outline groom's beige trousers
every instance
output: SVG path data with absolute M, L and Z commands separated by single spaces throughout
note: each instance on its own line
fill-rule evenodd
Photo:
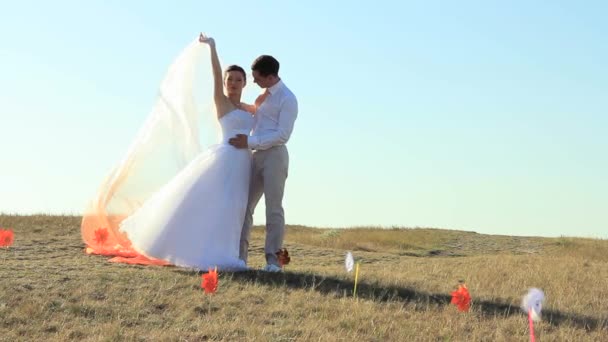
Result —
M 253 159 L 248 202 L 240 243 L 240 259 L 247 262 L 250 234 L 253 223 L 253 212 L 263 194 L 264 194 L 266 210 L 266 227 L 265 256 L 268 264 L 278 265 L 276 253 L 282 247 L 283 243 L 285 226 L 284 211 L 282 205 L 285 184 L 288 173 L 289 156 L 286 146 L 282 145 L 265 150 L 253 151 Z

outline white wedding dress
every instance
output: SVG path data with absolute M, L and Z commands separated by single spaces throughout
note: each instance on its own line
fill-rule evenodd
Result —
M 251 153 L 249 149 L 238 149 L 228 144 L 228 139 L 238 134 L 249 134 L 253 126 L 254 120 L 250 113 L 236 108 L 219 119 L 222 130 L 222 142 L 209 148 L 193 160 L 168 183 L 152 196 L 136 211 L 120 223 L 119 229 L 130 241 L 134 250 L 148 257 L 165 260 L 174 265 L 204 270 L 215 267 L 224 270 L 237 270 L 246 268 L 245 263 L 239 259 L 239 244 L 248 197 L 249 183 L 251 168 Z
M 206 270 L 212 267 L 225 270 L 238 270 L 247 267 L 238 257 L 240 237 L 247 203 L 252 153 L 247 149 L 236 149 L 226 141 L 237 134 L 250 134 L 255 119 L 247 112 L 237 108 L 220 118 L 221 135 L 220 142 L 203 151 L 200 140 L 213 137 L 218 121 L 213 113 L 213 81 L 208 46 L 198 42 L 198 36 L 181 52 L 170 66 L 160 85 L 157 98 L 151 111 L 126 153 L 105 178 L 83 212 L 81 231 L 87 254 L 111 256 L 110 262 L 150 265 L 175 265 Z

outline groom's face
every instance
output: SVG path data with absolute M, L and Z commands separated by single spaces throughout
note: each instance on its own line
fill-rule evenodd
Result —
M 268 88 L 271 84 L 273 75 L 263 76 L 257 71 L 253 69 L 252 74 L 254 83 L 258 84 L 261 88 Z

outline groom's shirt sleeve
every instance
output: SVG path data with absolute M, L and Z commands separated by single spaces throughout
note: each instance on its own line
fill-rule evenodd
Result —
M 293 130 L 295 121 L 298 113 L 298 105 L 296 97 L 290 93 L 286 93 L 281 100 L 276 120 L 277 120 L 276 129 L 262 132 L 258 135 L 249 136 L 248 143 L 250 149 L 265 150 L 274 146 L 283 145 L 287 143 Z M 274 116 L 273 113 L 263 113 L 269 116 L 269 118 L 261 117 L 260 120 L 268 120 Z

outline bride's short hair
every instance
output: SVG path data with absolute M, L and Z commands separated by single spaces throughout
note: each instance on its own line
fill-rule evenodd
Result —
M 240 72 L 243 76 L 245 81 L 246 81 L 246 75 L 245 70 L 241 67 L 237 65 L 231 65 L 227 67 L 224 73 L 224 77 L 226 77 L 227 74 L 232 71 L 236 71 Z

